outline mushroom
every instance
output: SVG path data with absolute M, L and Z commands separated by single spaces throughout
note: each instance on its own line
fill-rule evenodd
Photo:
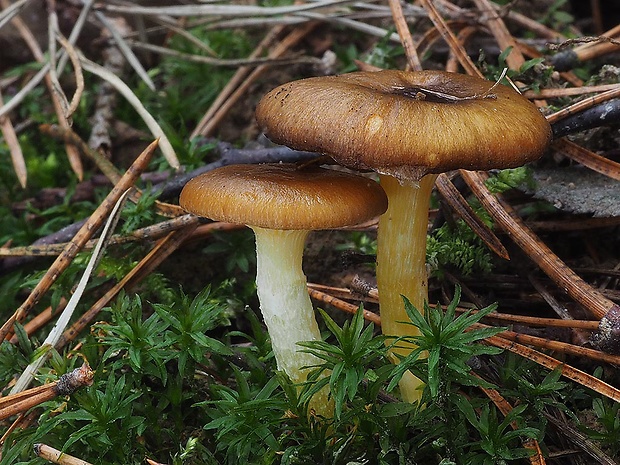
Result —
M 304 368 L 320 363 L 318 357 L 299 350 L 298 342 L 321 340 L 320 333 L 306 286 L 306 278 L 302 270 L 302 258 L 305 239 L 311 230 L 329 229 L 358 224 L 380 215 L 387 209 L 387 197 L 377 182 L 358 175 L 316 167 L 299 168 L 293 164 L 265 164 L 261 165 L 229 165 L 203 174 L 189 181 L 181 192 L 180 205 L 190 213 L 220 221 L 244 224 L 254 230 L 256 241 L 257 265 L 256 285 L 262 314 L 270 336 L 278 369 L 284 371 L 294 383 L 304 383 L 308 372 Z M 320 393 L 312 399 L 311 407 L 318 413 L 329 416 L 328 399 L 317 399 Z
M 392 336 L 416 335 L 415 329 L 408 321 L 401 295 L 406 297 L 421 312 L 428 297 L 425 261 L 429 200 L 437 174 L 454 169 L 482 170 L 516 167 L 539 158 L 551 142 L 552 135 L 550 125 L 534 105 L 511 88 L 467 75 L 437 71 L 409 72 L 386 70 L 375 72 L 358 72 L 337 76 L 309 78 L 281 85 L 263 97 L 256 110 L 257 121 L 272 141 L 297 149 L 320 152 L 329 155 L 343 165 L 358 169 L 371 169 L 380 173 L 380 180 L 389 200 L 388 211 L 380 218 L 378 235 L 377 272 L 382 328 L 384 334 Z M 401 394 L 407 402 L 419 399 L 421 382 L 408 372 L 400 382 Z M 401 357 L 411 352 L 410 346 L 394 350 Z

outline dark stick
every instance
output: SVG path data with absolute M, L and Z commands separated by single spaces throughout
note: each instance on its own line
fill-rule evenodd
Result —
M 574 133 L 601 126 L 620 122 L 620 99 L 612 99 L 578 113 L 569 116 L 552 124 L 553 135 L 555 139 Z
M 276 162 L 293 162 L 304 161 L 319 157 L 321 155 L 313 152 L 296 151 L 285 146 L 276 146 L 267 148 L 251 149 L 238 149 L 228 142 L 218 142 L 216 148 L 220 156 L 218 160 L 201 167 L 188 173 L 179 174 L 168 180 L 152 186 L 151 192 L 155 193 L 159 193 L 158 199 L 163 200 L 167 200 L 177 196 L 185 184 L 191 179 L 201 174 L 223 166 L 234 164 L 250 164 Z

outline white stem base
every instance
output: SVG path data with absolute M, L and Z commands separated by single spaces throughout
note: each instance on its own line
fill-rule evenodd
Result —
M 252 227 L 256 237 L 257 263 L 256 285 L 262 314 L 270 336 L 278 369 L 285 372 L 295 384 L 306 381 L 307 371 L 301 367 L 319 364 L 321 360 L 310 354 L 299 351 L 304 349 L 296 344 L 300 342 L 322 340 L 307 288 L 307 281 L 302 269 L 303 248 L 308 232 L 291 230 L 283 231 Z M 313 397 L 310 407 L 320 415 L 331 416 L 332 412 L 327 402 L 327 391 L 325 389 Z

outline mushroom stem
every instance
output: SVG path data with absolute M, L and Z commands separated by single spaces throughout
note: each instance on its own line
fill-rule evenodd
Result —
M 322 360 L 309 353 L 302 352 L 297 342 L 322 340 L 315 316 L 313 306 L 307 290 L 306 279 L 302 269 L 302 263 L 304 244 L 309 231 L 303 230 L 276 230 L 252 226 L 256 239 L 257 265 L 256 286 L 262 314 L 269 333 L 278 369 L 284 371 L 295 384 L 306 382 L 307 372 L 303 367 L 319 364 Z M 327 400 L 327 390 L 324 389 L 313 397 L 310 406 L 317 414 L 329 417 L 333 416 Z
M 431 193 L 437 174 L 425 175 L 418 183 L 401 184 L 396 178 L 386 175 L 380 176 L 382 186 L 388 197 L 388 210 L 380 217 L 378 233 L 377 273 L 382 329 L 383 334 L 393 336 L 414 336 L 419 334 L 415 326 L 405 323 L 409 321 L 401 295 L 405 296 L 421 312 L 424 308 L 424 302 L 428 300 L 428 290 L 426 266 L 426 247 L 429 205 Z M 420 400 L 422 382 L 408 371 L 401 380 L 400 385 L 401 394 L 404 401 L 411 402 Z M 413 348 L 400 342 L 393 352 L 406 357 Z

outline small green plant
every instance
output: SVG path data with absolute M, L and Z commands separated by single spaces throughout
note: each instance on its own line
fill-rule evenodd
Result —
M 135 401 L 142 396 L 142 392 L 135 389 L 131 382 L 127 383 L 127 375 L 116 376 L 115 372 L 110 372 L 101 388 L 88 388 L 75 396 L 79 401 L 80 408 L 62 413 L 54 418 L 51 427 L 62 424 L 73 431 L 63 447 L 69 449 L 73 444 L 78 443 L 105 454 L 116 448 L 115 455 L 130 456 L 135 445 L 135 438 L 143 434 L 146 426 L 144 417 L 136 414 Z
M 499 354 L 502 350 L 477 343 L 502 331 L 502 328 L 495 327 L 471 329 L 471 326 L 496 309 L 497 305 L 491 305 L 474 313 L 467 311 L 456 317 L 456 309 L 460 300 L 460 288 L 457 286 L 454 298 L 444 311 L 441 306 L 431 307 L 426 303 L 423 315 L 404 297 L 405 308 L 412 324 L 416 326 L 420 332 L 419 336 L 401 338 L 417 347 L 396 366 L 393 378 L 388 389 L 394 388 L 403 372 L 410 369 L 425 382 L 430 398 L 437 400 L 450 391 L 452 382 L 462 385 L 493 387 L 489 383 L 485 383 L 478 377 L 473 375 L 467 363 L 474 356 Z M 419 357 L 423 353 L 429 354 L 426 358 Z M 401 341 L 397 339 L 393 344 L 397 344 Z
M 158 194 L 149 191 L 151 189 L 146 189 L 140 197 L 137 202 L 128 202 L 124 205 L 122 216 L 124 221 L 121 229 L 121 233 L 130 233 L 136 229 L 156 223 L 158 216 L 154 207 L 155 202 Z
M 156 377 L 166 386 L 168 376 L 167 363 L 174 359 L 179 376 L 184 377 L 198 363 L 203 363 L 206 355 L 211 353 L 224 354 L 231 354 L 231 350 L 218 340 L 207 336 L 207 332 L 227 322 L 220 303 L 215 304 L 211 297 L 211 288 L 207 288 L 192 300 L 182 293 L 179 305 L 171 305 L 155 304 L 153 313 L 145 319 L 141 300 L 137 295 L 132 299 L 121 299 L 120 304 L 112 308 L 113 324 L 104 324 L 96 326 L 104 335 L 99 341 L 108 348 L 103 357 L 103 361 L 113 358 L 115 369 L 127 366 L 137 373 Z M 119 359 L 119 353 L 126 354 Z
M 399 45 L 395 45 L 391 40 L 391 36 L 394 31 L 390 30 L 381 40 L 377 42 L 373 48 L 368 51 L 362 59 L 369 64 L 384 69 L 392 69 L 399 68 L 397 61 L 398 58 L 402 58 L 404 54 L 403 46 Z
M 179 447 L 179 452 L 172 457 L 172 465 L 183 465 L 189 463 L 198 463 L 206 465 L 218 465 L 213 455 L 200 441 L 198 437 L 190 437 L 184 445 Z
M 35 347 L 33 343 L 28 337 L 21 324 L 16 323 L 15 328 L 15 334 L 17 337 L 18 344 L 13 344 L 5 340 L 0 346 L 0 382 L 5 387 L 14 376 L 17 368 L 23 370 L 30 362 L 33 357 Z
M 598 427 L 594 428 L 589 425 L 584 425 L 580 428 L 592 439 L 598 441 L 606 448 L 613 457 L 617 457 L 620 453 L 620 404 L 607 399 L 595 398 L 592 401 L 592 409 L 595 414 L 597 419 Z
M 522 447 L 514 446 L 522 438 L 535 438 L 539 432 L 536 428 L 513 426 L 527 407 L 525 403 L 514 408 L 500 421 L 497 416 L 497 411 L 488 404 L 483 405 L 478 415 L 472 405 L 462 397 L 456 397 L 455 402 L 467 420 L 475 429 L 479 435 L 478 439 L 471 442 L 471 450 L 462 459 L 464 463 L 484 465 L 492 465 L 506 463 L 510 461 L 528 457 L 532 452 Z
M 38 236 L 44 236 L 53 233 L 74 222 L 79 221 L 89 216 L 96 207 L 95 203 L 88 201 L 82 201 L 76 202 L 72 201 L 76 186 L 75 180 L 71 180 L 68 184 L 61 202 L 42 210 L 37 209 L 31 205 L 28 205 L 29 212 L 37 216 L 40 225 L 35 231 Z
M 565 403 L 566 390 L 569 384 L 560 380 L 561 370 L 557 369 L 547 373 L 543 378 L 538 373 L 535 377 L 532 372 L 533 364 L 522 360 L 510 354 L 500 366 L 500 371 L 502 378 L 502 393 L 509 398 L 517 398 L 529 407 L 523 413 L 523 418 L 528 418 L 529 424 L 544 432 L 547 425 L 546 414 L 557 410 L 572 415 Z
M 443 269 L 455 268 L 465 276 L 475 273 L 490 273 L 493 263 L 491 253 L 483 242 L 464 221 L 459 219 L 455 222 L 443 224 L 428 237 L 427 244 L 427 261 L 436 276 L 441 278 Z M 531 187 L 533 182 L 530 169 L 525 166 L 512 169 L 496 170 L 487 180 L 485 184 L 491 192 L 501 193 L 511 189 L 523 188 L 523 186 Z M 493 222 L 488 212 L 475 200 L 470 203 L 474 211 L 478 216 L 488 227 L 492 227 Z
M 192 299 L 180 292 L 172 305 L 147 305 L 138 297 L 121 296 L 110 310 L 111 322 L 98 324 L 83 349 L 83 354 L 96 370 L 93 386 L 75 392 L 68 400 L 58 399 L 45 403 L 46 412 L 37 425 L 15 433 L 7 438 L 0 465 L 14 464 L 18 457 L 25 463 L 39 463 L 29 458 L 32 443 L 42 441 L 98 464 L 143 463 L 146 450 L 156 453 L 178 449 L 178 438 L 192 435 L 209 421 L 194 404 L 204 400 L 205 390 L 197 369 L 222 362 L 222 358 L 232 354 L 231 348 L 209 334 L 228 324 L 229 296 L 221 289 L 212 290 L 208 288 Z M 8 364 L 10 358 L 13 365 L 26 363 L 35 349 L 34 343 L 18 328 L 19 347 L 4 343 L 0 349 L 0 366 Z M 63 365 L 60 361 L 77 359 L 57 356 L 48 377 L 52 379 L 73 368 L 72 364 Z M 203 450 L 198 456 L 207 457 Z
M 362 395 L 366 402 L 374 402 L 378 393 L 376 389 L 364 390 L 364 380 L 367 387 L 378 386 L 376 382 L 368 382 L 368 380 L 378 381 L 379 377 L 376 367 L 378 361 L 382 362 L 383 367 L 380 371 L 387 374 L 386 369 L 390 368 L 386 353 L 385 341 L 383 337 L 373 335 L 374 325 L 364 327 L 363 310 L 361 306 L 352 320 L 345 322 L 341 329 L 325 311 L 319 310 L 327 327 L 336 340 L 336 345 L 323 341 L 306 342 L 301 344 L 306 350 L 325 362 L 308 377 L 313 385 L 305 391 L 302 400 L 308 400 L 317 392 L 327 385 L 335 404 L 335 419 L 338 420 L 342 414 L 345 401 L 351 402 L 358 396 Z
M 459 220 L 453 225 L 446 223 L 436 230 L 427 240 L 427 261 L 436 276 L 441 277 L 443 270 L 451 268 L 456 268 L 465 276 L 475 273 L 487 273 L 491 271 L 492 263 L 491 254 L 482 241 L 463 220 Z
M 493 193 L 502 193 L 512 189 L 516 189 L 526 187 L 533 187 L 534 183 L 531 169 L 525 166 L 515 168 L 499 170 L 493 173 L 485 182 L 486 187 Z
M 0 465 L 39 463 L 28 455 L 32 441 L 45 442 L 97 464 L 142 464 L 145 456 L 176 463 L 293 465 L 309 463 L 398 465 L 409 463 L 481 465 L 515 463 L 528 455 L 520 440 L 528 438 L 544 439 L 544 425 L 534 417 L 561 405 L 566 384 L 558 380 L 558 371 L 541 376 L 514 357 L 496 361 L 508 387 L 503 394 L 520 399 L 520 404 L 504 418 L 478 388 L 494 386 L 472 373 L 471 360 L 484 359 L 493 364 L 500 350 L 479 343 L 502 329 L 471 327 L 496 307 L 490 306 L 476 313 L 456 314 L 460 293 L 457 287 L 454 300 L 445 308 L 427 306 L 423 316 L 406 300 L 407 315 L 421 335 L 406 339 L 420 347 L 394 367 L 388 360 L 387 350 L 403 341 L 375 335 L 374 325 L 364 323 L 361 307 L 353 318 L 340 326 L 326 313 L 321 311 L 329 335 L 326 340 L 300 344 L 300 349 L 312 352 L 321 361 L 303 385 L 296 386 L 282 373 L 277 372 L 266 332 L 257 318 L 248 312 L 249 334 L 236 330 L 221 334 L 229 323 L 230 287 L 205 290 L 193 299 L 180 293 L 173 304 L 147 304 L 141 298 L 122 296 L 110 310 L 110 322 L 97 324 L 82 353 L 97 368 L 93 386 L 74 393 L 68 401 L 61 399 L 48 402 L 38 425 L 10 435 Z M 609 446 L 617 434 L 617 406 L 598 402 L 594 406 L 603 428 L 587 432 Z M 399 402 L 397 382 L 405 370 L 411 370 L 426 383 L 421 405 Z M 37 346 L 18 328 L 19 346 L 0 346 L 0 367 L 17 362 L 24 365 Z M 319 418 L 307 410 L 308 398 L 328 385 L 336 408 L 334 418 Z M 47 379 L 71 369 L 77 361 L 54 353 Z
M 410 370 L 426 384 L 421 402 L 427 405 L 421 414 L 425 421 L 415 424 L 421 431 L 422 443 L 418 446 L 428 454 L 436 455 L 436 463 L 492 463 L 502 444 L 511 444 L 518 434 L 500 432 L 498 437 L 488 437 L 492 426 L 488 423 L 493 419 L 488 401 L 464 398 L 457 390 L 467 386 L 480 386 L 490 388 L 494 386 L 473 374 L 469 364 L 471 358 L 499 354 L 502 350 L 480 344 L 481 339 L 500 333 L 501 328 L 471 328 L 482 317 L 495 309 L 494 304 L 475 313 L 466 312 L 456 317 L 456 308 L 460 299 L 460 291 L 457 286 L 454 298 L 444 311 L 439 305 L 433 308 L 427 305 L 423 315 L 405 299 L 405 307 L 411 322 L 421 331 L 419 336 L 402 338 L 418 346 L 395 367 L 389 389 L 395 387 L 405 370 Z M 479 443 L 471 441 L 472 435 L 478 434 L 489 442 L 479 456 L 477 450 Z M 474 421 L 469 412 L 479 408 L 488 413 L 479 421 Z M 468 421 L 475 431 L 470 431 L 464 424 Z M 476 457 L 476 461 L 468 461 L 461 457 Z M 421 353 L 428 353 L 426 358 L 421 357 Z M 399 344 L 398 338 L 393 344 Z
M 235 389 L 224 385 L 214 385 L 212 390 L 215 400 L 206 401 L 198 404 L 208 409 L 208 415 L 214 419 L 205 425 L 205 430 L 215 430 L 215 452 L 223 452 L 226 463 L 233 465 L 239 463 L 272 463 L 275 453 L 282 448 L 276 432 L 283 420 L 282 416 L 287 406 L 285 397 L 280 393 L 275 392 L 278 386 L 277 378 L 273 377 L 263 387 L 251 386 L 246 379 L 246 375 L 237 368 L 233 367 L 235 383 Z M 264 461 L 269 457 L 271 461 Z

